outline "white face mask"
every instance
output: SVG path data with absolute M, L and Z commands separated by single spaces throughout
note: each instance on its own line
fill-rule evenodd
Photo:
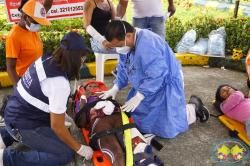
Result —
M 131 49 L 131 48 L 127 46 L 122 46 L 124 47 L 116 47 L 116 51 L 117 53 L 125 55 L 129 53 Z
M 129 53 L 131 49 L 130 47 L 126 46 L 126 34 L 125 36 L 125 46 L 121 47 L 116 47 L 116 51 L 117 53 L 125 55 Z
M 28 30 L 32 32 L 38 32 L 40 29 L 41 25 L 39 24 L 37 24 L 31 23 L 29 27 L 27 24 L 25 25 Z

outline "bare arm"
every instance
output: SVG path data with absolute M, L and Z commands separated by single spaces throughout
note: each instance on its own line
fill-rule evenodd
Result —
M 125 14 L 128 3 L 128 0 L 120 0 L 118 5 L 117 8 L 117 17 L 123 18 L 123 17 Z
M 44 7 L 46 11 L 46 14 L 50 9 L 52 5 L 53 1 L 53 0 L 45 0 L 44 3 Z
M 173 0 L 168 0 L 169 5 L 168 8 L 168 12 L 170 12 L 170 18 L 173 14 L 174 16 L 174 14 L 176 10 L 175 6 L 174 5 Z
M 84 4 L 84 8 L 83 23 L 85 29 L 88 25 L 90 25 L 92 18 L 93 11 L 94 7 L 93 6 L 94 4 L 89 0 L 87 0 Z
M 16 58 L 6 58 L 6 62 L 7 70 L 9 76 L 14 86 L 16 86 L 18 81 L 19 81 L 19 77 L 16 71 Z
M 109 0 L 110 5 L 111 5 L 112 19 L 116 19 L 115 18 L 116 13 L 114 5 L 112 2 L 112 1 Z
M 61 140 L 75 151 L 77 152 L 80 149 L 81 145 L 81 144 L 76 141 L 71 135 L 68 130 L 65 126 L 64 121 L 65 123 L 65 114 L 56 114 L 51 112 L 50 115 L 51 123 L 51 127 L 52 129 Z

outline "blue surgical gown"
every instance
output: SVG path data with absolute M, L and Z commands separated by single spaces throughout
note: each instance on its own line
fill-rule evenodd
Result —
M 121 55 L 117 69 L 117 77 L 114 83 L 118 85 L 119 89 L 121 89 L 130 83 L 132 88 L 130 90 L 128 94 L 127 100 L 133 97 L 138 91 L 146 97 L 144 99 L 131 115 L 134 119 L 140 131 L 144 133 L 151 133 L 164 138 L 172 138 L 180 133 L 188 130 L 188 125 L 186 113 L 186 107 L 183 84 L 183 79 L 181 75 L 181 66 L 168 44 L 157 35 L 150 31 L 145 29 L 143 29 L 136 33 L 135 49 L 134 47 L 128 55 Z

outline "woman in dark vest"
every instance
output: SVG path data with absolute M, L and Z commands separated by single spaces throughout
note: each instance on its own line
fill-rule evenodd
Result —
M 115 49 L 112 49 L 112 47 L 108 41 L 104 38 L 105 29 L 110 20 L 115 18 L 115 10 L 114 5 L 113 5 L 111 0 L 86 0 L 85 4 L 84 5 L 84 12 L 83 19 L 84 27 L 89 35 L 91 36 L 90 40 L 91 42 L 91 46 L 93 51 L 99 53 L 104 53 L 106 54 L 111 53 L 115 53 Z
M 22 166 L 52 166 L 63 165 L 71 161 L 75 152 L 87 159 L 91 159 L 93 152 L 90 147 L 80 144 L 77 140 L 73 138 L 68 130 L 64 125 L 67 100 L 70 94 L 70 85 L 69 80 L 79 78 L 79 70 L 90 50 L 85 44 L 82 36 L 74 32 L 70 32 L 64 36 L 59 46 L 52 54 L 48 54 L 43 56 L 37 60 L 27 69 L 25 73 L 19 81 L 16 88 L 14 88 L 14 92 L 8 101 L 5 111 L 5 119 L 6 127 L 0 130 L 0 165 L 9 166 L 19 165 Z M 8 148 L 14 141 L 20 142 L 29 147 L 30 151 L 17 151 L 16 149 Z

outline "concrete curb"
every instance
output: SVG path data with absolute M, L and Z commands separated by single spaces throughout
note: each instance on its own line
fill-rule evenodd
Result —
M 176 54 L 176 58 L 180 61 L 182 65 L 207 65 L 208 63 L 209 57 L 196 55 L 194 54 Z M 12 85 L 12 83 L 7 73 L 8 72 L 0 72 L 0 88 L 13 86 Z M 117 64 L 117 60 L 107 60 L 105 63 L 105 69 L 104 74 L 106 75 L 110 75 L 111 73 L 115 68 Z M 95 62 L 90 62 L 92 63 L 86 63 L 87 68 L 88 68 L 91 75 L 94 76 L 96 75 L 96 66 Z
M 12 86 L 12 83 L 9 77 L 7 72 L 0 72 L 0 88 Z

